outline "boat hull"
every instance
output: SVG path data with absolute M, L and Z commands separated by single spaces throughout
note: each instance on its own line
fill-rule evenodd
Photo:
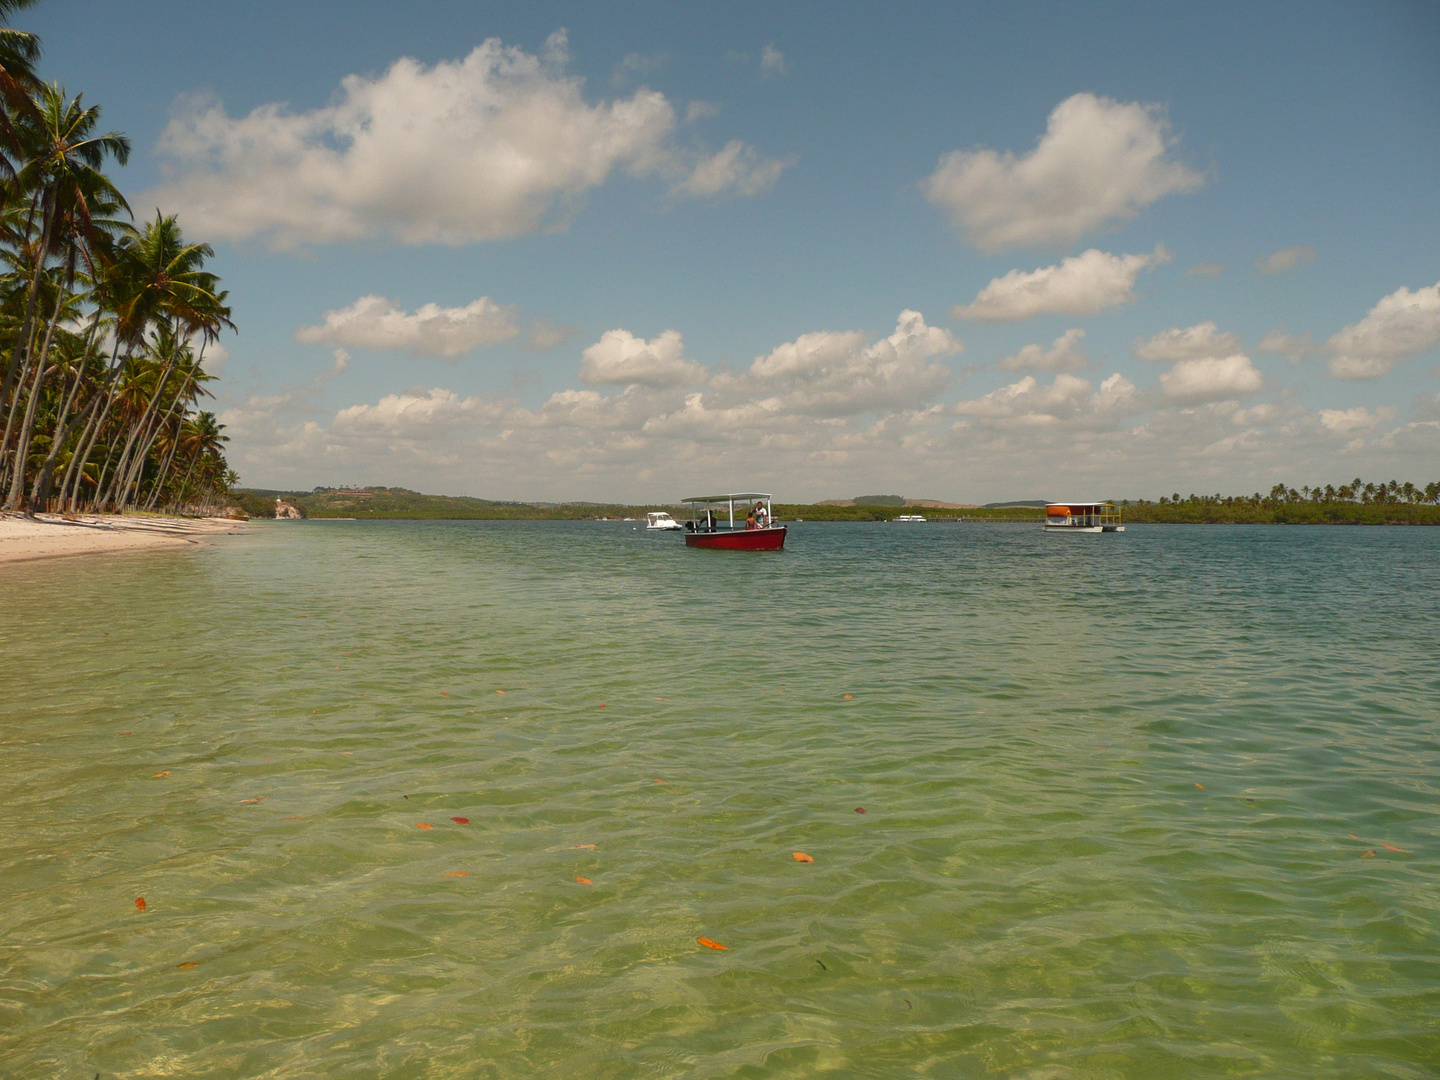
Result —
M 1122 525 L 1090 526 L 1060 525 L 1052 525 L 1047 523 L 1044 528 L 1048 532 L 1092 533 L 1113 532 L 1124 532 L 1126 528 Z
M 684 537 L 688 547 L 722 550 L 777 551 L 782 550 L 788 527 L 780 526 L 762 529 L 723 531 L 711 533 L 697 532 L 687 532 Z

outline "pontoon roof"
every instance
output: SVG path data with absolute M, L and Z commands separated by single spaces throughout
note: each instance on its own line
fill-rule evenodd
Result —
M 1106 505 L 1114 501 L 1112 500 L 1073 500 L 1069 501 L 1056 501 L 1047 503 L 1046 506 L 1091 506 Z
M 761 499 L 768 500 L 772 498 L 771 493 L 745 492 L 692 497 L 681 500 L 686 503 L 738 501 L 752 499 Z

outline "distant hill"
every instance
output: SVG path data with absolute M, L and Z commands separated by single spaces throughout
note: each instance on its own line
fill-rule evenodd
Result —
M 902 507 L 906 505 L 906 501 L 903 496 L 895 495 L 867 495 L 855 497 L 851 504 L 858 506 L 877 506 Z
M 1044 500 L 1023 500 L 1015 501 L 999 502 L 984 504 L 984 508 L 989 509 L 1016 508 L 1024 507 L 1031 508 L 1044 508 L 1048 503 Z

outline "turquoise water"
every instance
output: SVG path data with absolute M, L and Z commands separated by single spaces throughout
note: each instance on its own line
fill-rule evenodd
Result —
M 782 555 L 703 553 L 619 523 L 260 523 L 207 549 L 0 566 L 0 1075 L 20 1077 L 1214 1077 L 1434 1077 L 1440 1052 L 1440 529 L 1132 527 L 1124 536 L 1048 536 L 1032 525 L 796 525 Z

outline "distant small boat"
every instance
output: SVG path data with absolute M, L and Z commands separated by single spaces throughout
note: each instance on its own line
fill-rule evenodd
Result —
M 1121 523 L 1120 511 L 1114 504 L 1106 502 L 1069 502 L 1047 504 L 1044 528 L 1048 531 L 1060 531 L 1093 533 L 1110 532 L 1124 532 L 1125 528 Z
M 923 523 L 928 520 L 921 514 L 901 514 L 892 519 L 897 522 L 914 522 Z
M 683 526 L 675 520 L 666 512 L 649 512 L 646 516 L 647 523 L 646 531 L 683 531 Z
M 684 524 L 686 546 L 691 547 L 726 550 L 777 551 L 782 549 L 787 532 L 787 527 L 773 523 L 772 496 L 767 493 L 746 493 L 742 492 L 689 498 L 681 500 L 691 508 L 691 519 Z M 736 507 L 738 503 L 742 517 L 741 525 L 736 526 Z

